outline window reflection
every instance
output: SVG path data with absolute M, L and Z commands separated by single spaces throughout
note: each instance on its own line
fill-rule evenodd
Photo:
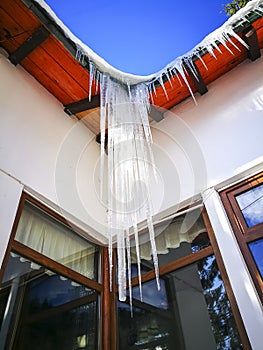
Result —
M 261 275 L 262 281 L 263 279 L 263 239 L 260 239 L 253 242 L 249 243 L 249 247 L 255 261 L 258 269 Z
M 1 287 L 1 291 L 7 291 L 8 295 L 8 302 L 4 305 L 6 317 L 2 320 L 0 336 L 0 343 L 5 345 L 4 349 L 12 349 L 21 350 L 36 349 L 40 350 L 61 349 L 65 350 L 80 349 L 92 350 L 97 349 L 97 303 L 98 297 L 97 292 L 73 281 L 46 269 L 16 254 L 12 254 L 9 259 Z M 3 304 L 4 300 L 1 292 L 0 297 L 0 304 Z
M 157 296 L 150 302 L 145 299 L 141 303 L 138 298 L 133 298 L 133 318 L 131 319 L 129 304 L 118 302 L 119 346 L 119 350 L 140 349 L 154 350 L 158 349 L 181 350 L 200 349 L 204 350 L 223 349 L 243 349 L 239 338 L 228 298 L 214 256 L 209 256 L 183 268 L 164 275 L 166 283 L 162 283 L 160 292 L 150 284 L 144 283 L 144 294 L 148 287 Z M 163 295 L 167 295 L 167 307 L 163 308 L 158 304 L 158 293 L 161 301 Z
M 236 199 L 248 227 L 250 227 L 254 226 L 263 222 L 263 184 L 248 190 L 236 196 Z
M 142 292 L 143 302 L 149 305 L 151 305 L 161 309 L 168 309 L 168 299 L 167 292 L 164 279 L 160 278 L 159 280 L 161 289 L 158 292 L 157 287 L 156 280 L 152 280 L 144 283 L 143 285 L 142 283 Z M 140 300 L 140 295 L 139 286 L 133 288 L 132 293 L 133 299 L 138 300 Z M 128 295 L 128 290 L 127 292 L 127 297 Z

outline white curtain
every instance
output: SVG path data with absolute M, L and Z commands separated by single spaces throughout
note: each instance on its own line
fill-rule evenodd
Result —
M 155 228 L 155 232 L 156 238 L 155 237 L 157 252 L 159 254 L 167 254 L 170 248 L 178 248 L 182 242 L 192 243 L 196 237 L 202 233 L 207 232 L 205 226 L 201 217 L 197 211 L 187 213 L 187 215 L 180 216 L 176 218 L 171 222 L 166 224 Z M 150 242 L 146 241 L 146 242 L 140 244 L 140 253 L 141 259 L 150 260 L 152 259 L 151 246 Z M 136 261 L 135 247 L 132 247 L 132 253 L 133 261 Z M 140 240 L 143 241 L 143 236 Z
M 15 238 L 18 241 L 29 247 L 50 258 L 76 271 L 89 278 L 94 278 L 94 263 L 95 247 L 73 232 L 66 226 L 45 214 L 43 214 L 32 208 L 25 206 L 22 213 L 17 230 Z

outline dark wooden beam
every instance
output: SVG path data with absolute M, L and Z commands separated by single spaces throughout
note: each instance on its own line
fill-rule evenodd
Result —
M 194 62 L 191 62 L 192 67 L 190 69 L 190 66 L 185 62 L 184 61 L 184 65 L 191 79 L 192 79 L 195 86 L 197 90 L 200 94 L 201 95 L 205 94 L 208 90 L 206 85 L 200 73 L 198 68 Z
M 64 106 L 64 111 L 68 114 L 75 114 L 91 109 L 96 108 L 100 106 L 100 94 L 98 94 L 91 97 L 91 100 L 88 98 L 83 99 Z
M 151 117 L 152 117 L 154 121 L 158 122 L 162 120 L 163 119 L 164 119 L 163 113 L 164 115 L 164 113 L 159 110 L 153 105 L 151 103 L 150 108 L 150 109 L 149 113 Z
M 36 48 L 40 45 L 47 39 L 50 34 L 48 30 L 45 27 L 41 26 L 29 37 L 25 40 L 25 42 L 18 47 L 14 52 L 10 54 L 9 59 L 14 65 L 18 64 L 26 57 Z
M 89 98 L 86 98 L 81 100 L 64 106 L 64 111 L 68 114 L 75 114 L 91 109 L 96 108 L 100 106 L 100 94 L 96 95 L 92 96 L 90 101 Z M 162 112 L 152 105 L 150 105 L 150 109 L 149 113 L 152 118 L 156 121 L 158 122 L 164 118 L 163 116 L 163 112 Z
M 251 26 L 244 31 L 243 32 L 243 38 L 246 43 L 249 47 L 248 52 L 248 56 L 251 61 L 253 61 L 261 57 L 260 49 L 258 40 L 257 33 L 254 27 L 252 26 Z

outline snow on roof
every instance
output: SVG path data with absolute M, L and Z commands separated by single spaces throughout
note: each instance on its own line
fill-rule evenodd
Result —
M 162 76 L 165 75 L 169 78 L 169 72 L 180 73 L 184 79 L 184 74 L 183 62 L 185 62 L 191 67 L 191 61 L 196 56 L 201 59 L 202 52 L 207 51 L 214 56 L 214 49 L 220 51 L 218 44 L 222 44 L 230 50 L 226 44 L 227 41 L 233 44 L 230 37 L 234 37 L 245 46 L 247 46 L 245 43 L 236 32 L 236 29 L 245 26 L 249 23 L 249 17 L 252 13 L 256 13 L 262 17 L 263 11 L 263 0 L 252 0 L 247 5 L 232 16 L 220 27 L 208 35 L 197 45 L 191 50 L 182 56 L 177 57 L 170 63 L 161 70 L 150 75 L 143 76 L 126 73 L 115 68 L 98 55 L 84 43 L 73 34 L 56 15 L 52 9 L 48 6 L 44 0 L 35 0 L 52 18 L 57 25 L 61 28 L 65 35 L 67 37 L 74 42 L 78 49 L 77 55 L 81 62 L 84 57 L 102 73 L 105 73 L 121 82 L 133 85 L 142 82 L 151 83 L 158 80 L 162 85 Z

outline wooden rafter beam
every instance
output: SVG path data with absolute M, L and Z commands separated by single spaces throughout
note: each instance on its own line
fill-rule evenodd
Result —
M 20 45 L 14 52 L 9 55 L 9 60 L 15 65 L 19 64 L 22 60 L 26 57 L 35 49 L 40 45 L 47 39 L 50 34 L 48 30 L 45 27 L 41 26 L 29 37 L 25 40 L 25 42 Z
M 100 94 L 98 94 L 93 96 L 92 95 L 91 99 L 87 98 L 68 104 L 64 106 L 64 111 L 68 114 L 75 114 L 88 110 L 99 107 L 100 105 Z
M 252 26 L 251 26 L 245 30 L 242 34 L 243 34 L 243 38 L 246 43 L 249 47 L 248 52 L 248 56 L 251 61 L 253 61 L 257 59 L 261 56 L 258 38 L 257 33 L 254 27 Z
M 206 85 L 198 68 L 194 62 L 191 62 L 191 68 L 186 64 L 188 63 L 184 63 L 184 65 L 187 71 L 195 86 L 200 95 L 204 95 L 208 90 Z
M 92 95 L 91 99 L 87 98 L 81 100 L 64 106 L 64 110 L 67 114 L 72 115 L 70 114 L 75 114 L 88 110 L 99 107 L 100 105 L 100 94 L 98 94 L 93 96 Z M 163 112 L 162 112 L 152 105 L 150 105 L 150 111 L 149 113 L 152 118 L 157 122 L 158 122 L 164 118 L 163 116 Z
M 152 117 L 154 121 L 158 122 L 162 120 L 163 118 L 164 120 L 163 112 L 162 112 L 153 105 L 151 103 L 150 108 L 150 109 L 149 113 L 151 117 Z

